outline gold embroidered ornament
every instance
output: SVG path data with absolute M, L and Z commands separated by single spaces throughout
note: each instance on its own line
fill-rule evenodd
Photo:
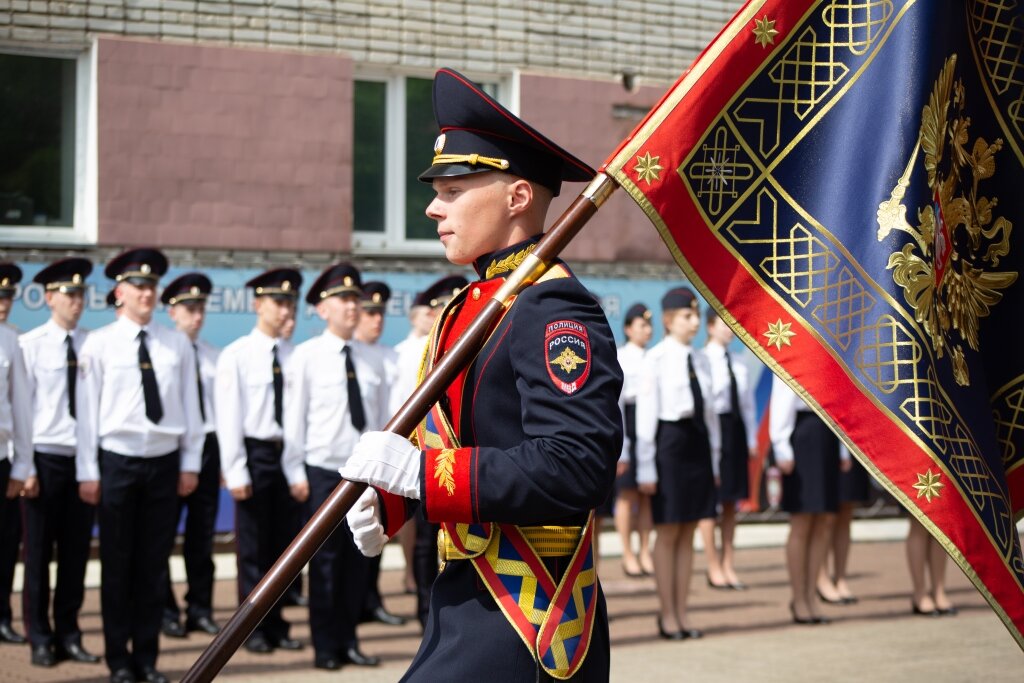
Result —
M 961 80 L 954 80 L 957 55 L 948 58 L 922 112 L 921 131 L 906 168 L 888 200 L 879 204 L 877 240 L 881 241 L 894 230 L 904 231 L 914 239 L 889 256 L 888 266 L 893 272 L 893 281 L 904 289 L 904 297 L 940 359 L 949 351 L 955 381 L 962 386 L 970 385 L 969 369 L 960 340 L 973 350 L 979 351 L 979 323 L 1002 298 L 1002 291 L 1014 283 L 1019 275 L 1014 271 L 995 271 L 1001 258 L 1009 253 L 1012 222 L 994 212 L 999 200 L 979 195 L 980 183 L 996 174 L 996 154 L 1004 147 L 1001 137 L 990 144 L 980 136 L 969 145 L 970 118 L 964 114 L 966 91 Z M 917 209 L 918 226 L 912 227 L 906 219 L 907 207 L 902 204 L 918 154 L 922 149 L 932 203 Z

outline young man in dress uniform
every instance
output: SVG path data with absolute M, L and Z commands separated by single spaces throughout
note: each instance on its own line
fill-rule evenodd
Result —
M 0 374 L 0 462 L 0 493 L 5 493 L 0 498 L 0 643 L 25 644 L 26 638 L 13 629 L 10 601 L 14 570 L 21 541 L 21 513 L 19 497 L 27 480 L 34 475 L 31 448 L 32 432 L 31 407 L 24 364 L 18 341 L 18 331 L 6 322 L 22 275 L 20 268 L 15 263 L 0 264 Z M 31 489 L 25 495 L 35 494 Z
M 249 595 L 294 537 L 300 507 L 291 495 L 282 467 L 285 373 L 293 347 L 280 336 L 288 318 L 293 317 L 302 280 L 300 273 L 293 269 L 284 268 L 267 271 L 249 280 L 245 285 L 253 290 L 257 323 L 252 332 L 225 347 L 218 360 L 214 387 L 217 433 L 224 481 L 236 505 L 239 601 Z M 275 647 L 291 650 L 301 649 L 301 643 L 289 637 L 289 624 L 282 618 L 280 601 L 270 611 L 246 642 L 246 649 L 256 653 L 270 653 Z
M 123 304 L 119 320 L 91 333 L 82 346 L 76 390 L 77 432 L 77 475 L 82 501 L 99 506 L 101 576 L 101 599 L 106 658 L 112 683 L 127 683 L 138 680 L 162 683 L 169 679 L 155 668 L 166 586 L 164 577 L 175 534 L 179 496 L 188 496 L 197 486 L 203 440 L 202 421 L 195 389 L 197 382 L 195 354 L 186 337 L 152 321 L 158 280 L 167 270 L 167 259 L 159 250 L 144 248 L 125 251 L 108 263 L 104 273 L 116 281 L 116 298 Z
M 212 282 L 204 274 L 193 272 L 178 277 L 163 290 L 161 298 L 177 330 L 189 338 L 196 355 L 198 382 L 195 388 L 205 435 L 198 485 L 191 494 L 179 500 L 179 520 L 181 509 L 187 509 L 184 532 L 183 555 L 188 585 L 185 625 L 180 622 L 180 611 L 172 589 L 168 570 L 166 597 L 162 632 L 171 637 L 184 637 L 189 631 L 199 631 L 212 635 L 219 633 L 219 627 L 213 620 L 212 604 L 215 566 L 213 556 L 214 527 L 218 511 L 220 479 L 220 458 L 215 429 L 215 410 L 213 398 L 213 386 L 217 359 L 221 351 L 198 337 L 205 322 L 206 302 L 212 290 Z
M 417 445 L 389 431 L 364 434 L 341 474 L 349 480 L 365 481 L 387 493 L 368 490 L 347 517 L 363 552 L 374 553 L 407 516 L 410 502 L 420 501 L 429 521 L 443 524 L 439 540 L 445 564 L 434 585 L 424 638 L 406 680 L 549 680 L 549 676 L 606 682 L 610 673 L 606 608 L 593 568 L 591 511 L 609 495 L 622 442 L 622 426 L 618 403 L 622 382 L 613 336 L 601 306 L 560 261 L 538 282 L 521 292 L 473 363 L 452 385 L 416 431 Z M 564 180 L 583 181 L 595 175 L 591 169 L 520 120 L 462 76 L 442 69 L 434 80 L 434 114 L 441 127 L 433 164 L 421 177 L 438 193 L 425 212 L 434 219 L 449 262 L 474 266 L 480 276 L 449 303 L 431 337 L 428 361 L 434 363 L 538 243 L 549 203 Z M 516 586 L 537 587 L 531 601 Z M 573 595 L 581 609 L 564 609 Z
M 83 648 L 78 618 L 84 597 L 84 582 L 96 509 L 79 497 L 76 475 L 76 404 L 77 360 L 88 332 L 77 327 L 84 308 L 86 279 L 94 266 L 84 258 L 67 258 L 54 263 L 38 272 L 33 281 L 44 286 L 46 302 L 52 313 L 49 321 L 19 337 L 28 376 L 32 416 L 35 477 L 29 479 L 33 495 L 25 498 L 25 571 L 23 606 L 33 665 L 49 667 L 64 659 L 90 663 L 101 661 Z M 53 596 L 53 620 L 50 619 L 50 566 L 56 544 L 57 573 Z
M 285 415 L 283 468 L 293 497 L 313 511 L 319 508 L 342 480 L 338 472 L 351 453 L 361 433 L 369 429 L 380 429 L 387 419 L 388 393 L 386 370 L 380 353 L 353 338 L 360 314 L 361 281 L 359 270 L 346 263 L 328 266 L 310 288 L 305 299 L 328 325 L 322 334 L 297 346 L 288 367 L 288 410 Z M 309 607 L 311 635 L 315 652 L 314 663 L 317 668 L 335 670 L 348 663 L 364 666 L 378 665 L 379 658 L 364 655 L 359 648 L 355 630 L 363 607 L 369 565 L 354 545 L 348 525 L 342 524 L 316 553 L 309 564 Z
M 386 306 L 391 297 L 390 287 L 384 282 L 372 281 L 363 283 L 360 299 L 361 313 L 353 338 L 380 353 L 385 369 L 387 385 L 390 393 L 397 375 L 398 354 L 395 349 L 389 346 L 378 344 L 384 328 Z M 389 625 L 399 626 L 405 623 L 405 618 L 391 613 L 384 607 L 379 588 L 380 557 L 367 558 L 368 566 L 365 599 L 360 622 L 375 621 Z M 405 581 L 407 589 L 415 586 L 412 576 L 412 539 L 409 535 L 410 540 L 407 544 L 403 539 L 402 547 L 406 558 L 406 570 Z M 383 422 L 391 418 L 392 413 L 388 410 Z

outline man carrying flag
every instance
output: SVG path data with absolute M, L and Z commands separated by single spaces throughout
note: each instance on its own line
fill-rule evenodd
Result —
M 1024 369 L 1019 319 L 1024 306 L 1024 248 L 1013 229 L 1024 223 L 1024 132 L 1020 104 L 1024 95 L 1024 19 L 1021 8 L 993 2 L 924 3 L 906 0 L 881 3 L 749 1 L 603 167 L 647 212 L 684 272 L 740 338 L 845 439 L 852 452 L 945 548 L 991 604 L 1020 646 L 1024 647 L 1024 561 L 1014 521 L 1024 509 Z
M 592 558 L 592 512 L 609 494 L 623 437 L 617 402 L 622 382 L 612 332 L 598 303 L 560 262 L 536 283 L 522 291 L 473 362 L 447 390 L 415 432 L 415 444 L 391 432 L 366 432 L 340 473 L 348 480 L 368 482 L 382 491 L 367 490 L 347 517 L 357 544 L 367 554 L 378 554 L 388 536 L 398 530 L 418 500 L 428 521 L 440 523 L 439 546 L 445 563 L 434 585 L 422 644 L 404 680 L 572 680 L 605 681 L 609 675 L 607 616 Z M 462 76 L 442 68 L 434 80 L 434 107 L 441 134 L 435 144 L 433 165 L 419 177 L 432 184 L 437 194 L 425 212 L 434 219 L 449 262 L 474 266 L 480 276 L 450 301 L 433 328 L 425 364 L 428 371 L 536 246 L 551 198 L 559 193 L 561 182 L 590 180 L 593 170 L 520 120 Z

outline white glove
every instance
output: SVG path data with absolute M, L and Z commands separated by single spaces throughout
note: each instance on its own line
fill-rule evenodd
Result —
M 379 509 L 379 501 L 377 493 L 373 488 L 368 487 L 345 516 L 356 546 L 365 557 L 374 557 L 380 555 L 388 539 L 381 522 L 381 517 Z
M 346 463 L 339 471 L 342 477 L 350 481 L 362 482 L 406 498 L 420 499 L 419 483 L 421 452 L 405 438 L 392 432 L 380 431 L 366 432 L 361 436 Z

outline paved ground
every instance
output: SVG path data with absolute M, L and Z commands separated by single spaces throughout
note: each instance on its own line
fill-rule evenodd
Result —
M 907 523 L 898 520 L 887 522 L 855 522 L 851 585 L 861 599 L 857 605 L 825 609 L 835 621 L 827 626 L 796 626 L 789 619 L 787 580 L 780 546 L 786 530 L 778 525 L 741 525 L 739 569 L 750 590 L 743 592 L 712 591 L 704 582 L 702 556 L 698 555 L 692 598 L 693 625 L 706 631 L 701 641 L 667 642 L 656 638 L 654 580 L 625 578 L 622 573 L 615 538 L 603 533 L 601 574 L 612 620 L 612 681 L 900 681 L 1020 681 L 1024 657 L 997 617 L 954 565 L 950 564 L 950 588 L 961 613 L 957 617 L 927 618 L 911 615 L 902 539 Z M 274 682 L 339 681 L 370 683 L 398 680 L 419 643 L 419 627 L 411 623 L 402 627 L 367 625 L 360 630 L 363 650 L 383 658 L 377 669 L 348 668 L 330 673 L 311 668 L 312 650 L 260 656 L 241 651 L 229 663 L 217 680 Z M 50 671 L 28 666 L 28 648 L 0 645 L 0 681 L 99 683 L 107 679 L 105 666 L 62 664 Z M 173 678 L 180 678 L 211 639 L 194 634 L 186 640 L 163 639 L 160 668 Z M 386 603 L 393 612 L 412 615 L 414 598 L 400 593 L 401 573 L 395 555 L 387 555 L 382 580 Z M 97 589 L 89 588 L 82 620 L 87 648 L 102 651 Z M 233 580 L 221 579 L 217 586 L 217 618 L 224 623 L 232 612 Z M 305 610 L 289 606 L 284 613 L 294 623 L 293 634 L 308 644 L 309 633 Z M 230 572 L 230 562 L 223 562 L 221 572 Z

